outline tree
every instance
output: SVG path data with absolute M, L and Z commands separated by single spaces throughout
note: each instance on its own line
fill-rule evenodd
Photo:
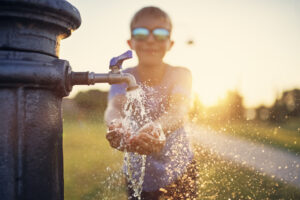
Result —
M 242 120 L 244 119 L 244 115 L 245 109 L 243 103 L 243 98 L 239 93 L 238 91 L 228 91 L 226 98 L 222 101 L 224 102 L 220 104 L 220 113 L 222 117 L 220 118 L 223 120 L 231 121 Z
M 273 105 L 270 109 L 271 116 L 270 117 L 270 121 L 275 122 L 282 122 L 286 121 L 289 117 L 299 117 L 300 115 L 300 90 L 298 89 L 293 89 L 295 90 L 291 90 L 283 92 L 282 97 L 277 99 L 276 100 Z
M 189 113 L 189 117 L 192 121 L 193 122 L 198 122 L 201 120 L 199 119 L 203 119 L 204 115 L 203 110 L 204 112 L 204 107 L 201 102 L 198 95 L 196 94 L 194 98 L 193 104 L 191 108 Z
M 92 115 L 96 117 L 100 117 L 103 118 L 104 112 L 107 106 L 107 100 L 108 92 L 104 91 L 96 90 L 89 90 L 85 92 L 79 92 L 74 98 L 74 100 L 76 104 L 79 108 L 82 113 L 87 117 Z

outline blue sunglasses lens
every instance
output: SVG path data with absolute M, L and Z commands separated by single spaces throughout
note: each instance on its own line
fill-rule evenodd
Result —
M 132 30 L 132 37 L 137 40 L 146 40 L 150 34 L 150 31 L 146 28 L 136 28 Z M 152 31 L 154 38 L 158 41 L 164 41 L 169 38 L 170 34 L 170 33 L 167 29 L 161 28 L 157 28 Z
M 168 39 L 170 34 L 168 30 L 162 28 L 158 28 L 153 30 L 153 34 L 156 40 L 160 41 L 164 41 L 164 40 Z
M 133 28 L 132 34 L 133 38 L 137 40 L 144 40 L 148 37 L 150 32 L 149 31 L 148 29 L 144 28 L 135 28 L 134 30 Z

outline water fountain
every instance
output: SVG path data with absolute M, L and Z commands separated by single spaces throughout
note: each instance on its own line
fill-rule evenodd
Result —
M 121 73 L 119 68 L 124 60 L 131 56 L 130 51 L 118 57 L 112 59 L 109 74 L 98 74 L 91 72 L 72 72 L 69 62 L 65 60 L 59 59 L 59 52 L 60 40 L 69 36 L 73 30 L 77 29 L 81 23 L 81 18 L 78 10 L 65 0 L 0 0 L 0 98 L 1 102 L 0 113 L 0 200 L 6 200 L 19 199 L 42 200 L 52 199 L 59 200 L 64 198 L 63 171 L 62 126 L 61 104 L 62 98 L 69 95 L 73 85 L 84 84 L 88 85 L 100 82 L 116 83 L 123 82 L 128 83 L 128 90 L 136 88 L 135 79 L 130 75 Z

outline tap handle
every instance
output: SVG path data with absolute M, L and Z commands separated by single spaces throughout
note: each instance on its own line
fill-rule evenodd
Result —
M 116 66 L 119 68 L 117 69 L 122 69 L 122 64 L 124 60 L 132 58 L 132 52 L 133 51 L 129 50 L 128 51 L 119 56 L 115 57 L 114 57 L 110 60 L 110 64 L 109 68 L 112 69 L 112 67 Z

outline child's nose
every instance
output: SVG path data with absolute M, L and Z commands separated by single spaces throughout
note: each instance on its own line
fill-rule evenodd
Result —
M 155 39 L 153 34 L 152 33 L 148 36 L 147 41 L 148 42 L 155 42 Z

